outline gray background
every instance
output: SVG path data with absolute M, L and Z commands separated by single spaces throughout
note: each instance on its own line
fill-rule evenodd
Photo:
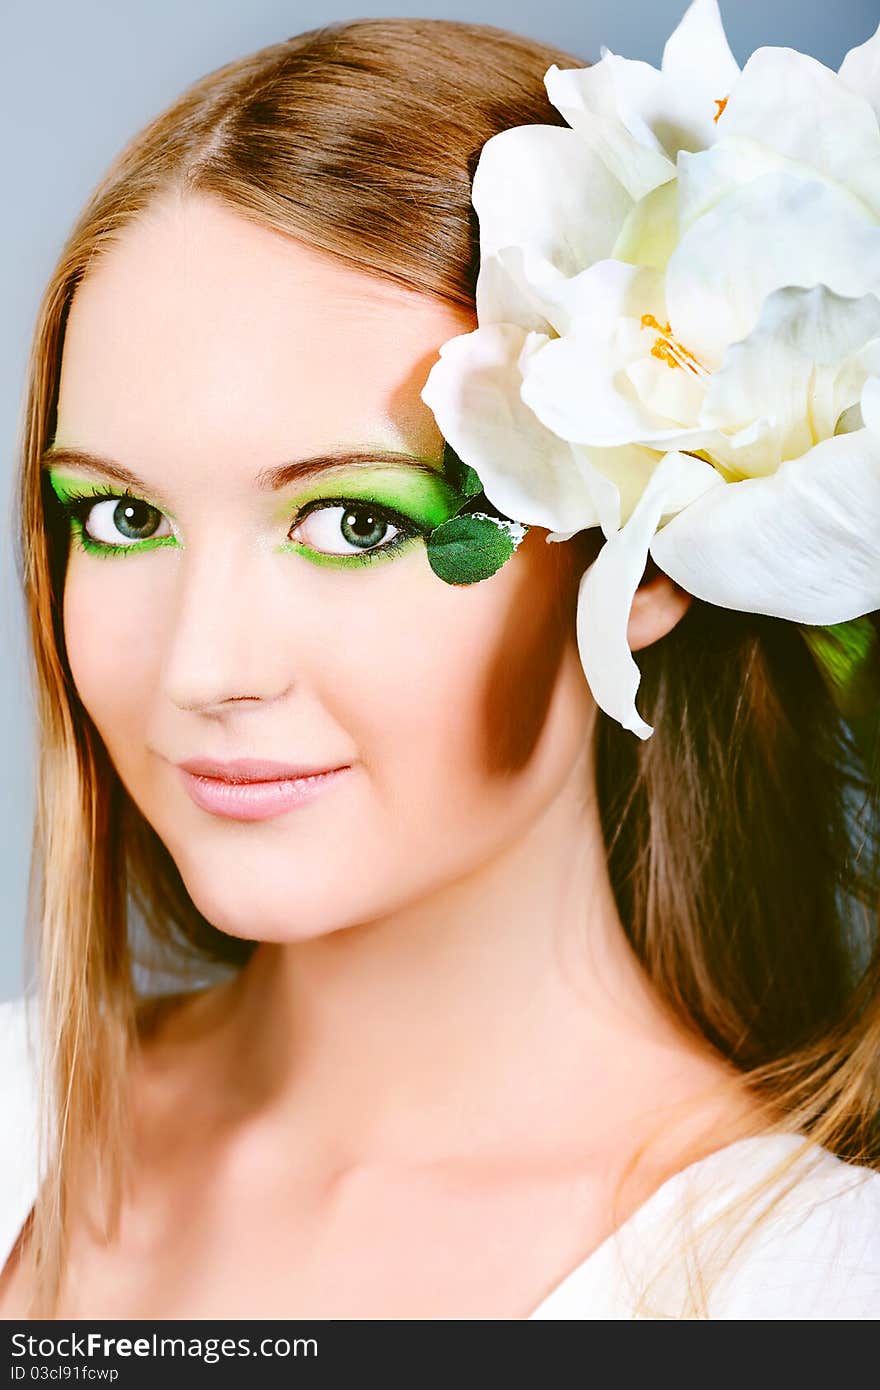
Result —
M 23 924 L 33 801 L 34 740 L 21 607 L 12 557 L 10 504 L 26 356 L 40 294 L 73 219 L 119 147 L 193 80 L 232 59 L 322 23 L 367 15 L 418 15 L 491 23 L 558 45 L 588 61 L 599 57 L 600 46 L 659 65 L 663 43 L 687 7 L 687 0 L 442 0 L 375 7 L 286 0 L 27 0 L 0 0 L 0 111 L 6 191 L 2 223 L 2 313 L 0 317 L 0 617 L 0 717 L 2 769 L 0 807 L 0 1000 L 20 994 L 23 982 Z M 870 38 L 879 18 L 876 0 L 721 0 L 728 40 L 740 65 L 762 43 L 800 48 L 837 70 L 846 50 Z

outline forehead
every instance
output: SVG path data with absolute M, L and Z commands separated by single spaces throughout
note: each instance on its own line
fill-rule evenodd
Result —
M 285 235 L 256 225 L 213 198 L 174 196 L 157 203 L 95 262 L 74 296 L 66 332 L 59 391 L 57 443 L 87 447 L 130 464 L 170 461 L 194 473 L 222 462 L 239 470 L 335 448 L 380 446 L 429 456 L 438 454 L 443 443 L 434 416 L 418 395 L 442 341 L 476 326 L 472 313 L 350 268 Z

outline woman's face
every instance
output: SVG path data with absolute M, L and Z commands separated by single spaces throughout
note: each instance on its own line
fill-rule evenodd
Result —
M 531 530 L 512 559 L 488 580 L 456 587 L 433 574 L 420 533 L 452 511 L 442 473 L 442 437 L 419 393 L 442 341 L 476 327 L 471 313 L 347 268 L 284 236 L 257 226 L 212 199 L 163 199 L 95 264 L 75 295 L 65 339 L 55 449 L 88 452 L 135 474 L 134 503 L 117 501 L 126 487 L 95 464 L 85 469 L 58 451 L 52 485 L 75 509 L 64 596 L 65 641 L 76 686 L 126 789 L 173 856 L 196 906 L 219 928 L 238 937 L 275 941 L 299 939 L 385 915 L 477 868 L 523 834 L 581 765 L 594 707 L 578 661 L 573 631 L 578 570 L 567 545 L 545 543 L 546 532 Z M 308 801 L 262 820 L 225 817 L 195 802 L 176 763 L 196 759 L 268 759 L 311 769 L 345 768 Z M 277 487 L 260 474 L 322 457 L 333 466 L 291 472 Z

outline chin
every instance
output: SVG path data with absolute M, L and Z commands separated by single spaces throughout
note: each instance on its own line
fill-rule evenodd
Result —
M 265 881 L 258 887 L 259 877 L 242 863 L 239 873 L 230 873 L 228 860 L 220 869 L 205 865 L 181 867 L 181 875 L 188 892 L 199 912 L 220 932 L 244 940 L 284 943 L 309 940 L 358 924 L 369 917 L 364 893 L 354 885 L 350 895 L 340 883 L 339 865 L 329 863 L 324 873 L 315 873 L 314 863 L 308 884 L 293 869 L 275 888 L 267 889 Z

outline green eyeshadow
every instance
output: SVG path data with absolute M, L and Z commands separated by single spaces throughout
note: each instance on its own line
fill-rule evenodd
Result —
M 317 478 L 307 487 L 297 492 L 276 514 L 277 521 L 289 514 L 292 503 L 301 509 L 314 500 L 360 501 L 372 503 L 400 513 L 427 530 L 439 525 L 455 512 L 461 501 L 460 493 L 437 471 L 410 465 L 355 469 L 325 474 Z
M 279 551 L 299 554 L 313 563 L 330 568 L 346 568 L 391 558 L 410 548 L 431 530 L 453 515 L 462 502 L 462 495 L 437 470 L 408 465 L 353 469 L 319 477 L 277 512 L 278 520 L 289 517 L 292 503 L 300 514 L 309 512 L 309 503 L 319 501 L 338 506 L 348 502 L 370 503 L 405 520 L 413 530 L 361 553 L 333 554 L 311 549 L 302 542 L 287 540 L 278 547 Z M 395 524 L 393 515 L 388 519 Z
M 52 490 L 60 502 L 65 503 L 69 501 L 83 499 L 106 500 L 104 494 L 113 490 L 111 484 L 64 474 L 61 468 L 49 468 L 45 470 Z M 120 497 L 130 496 L 128 490 L 122 487 L 113 494 Z M 174 515 L 164 509 L 158 509 L 171 520 L 176 520 Z M 139 498 L 135 500 L 147 500 Z
M 296 553 L 313 563 L 333 568 L 345 568 L 391 558 L 422 540 L 428 533 L 454 515 L 462 503 L 463 495 L 439 470 L 408 463 L 404 464 L 325 470 L 277 508 L 272 519 L 292 530 L 306 517 L 320 511 L 356 503 L 373 504 L 398 531 L 392 539 L 355 552 L 336 554 L 311 548 L 302 542 L 287 539 L 276 547 L 276 553 Z M 113 484 L 72 476 L 59 467 L 46 469 L 48 481 L 58 501 L 67 510 L 72 531 L 79 546 L 93 555 L 112 556 L 181 544 L 175 536 L 150 537 L 117 544 L 96 541 L 85 532 L 84 504 L 134 496 L 125 488 L 115 489 Z M 158 508 L 162 515 L 174 521 L 173 514 Z M 133 498 L 151 507 L 144 498 Z

